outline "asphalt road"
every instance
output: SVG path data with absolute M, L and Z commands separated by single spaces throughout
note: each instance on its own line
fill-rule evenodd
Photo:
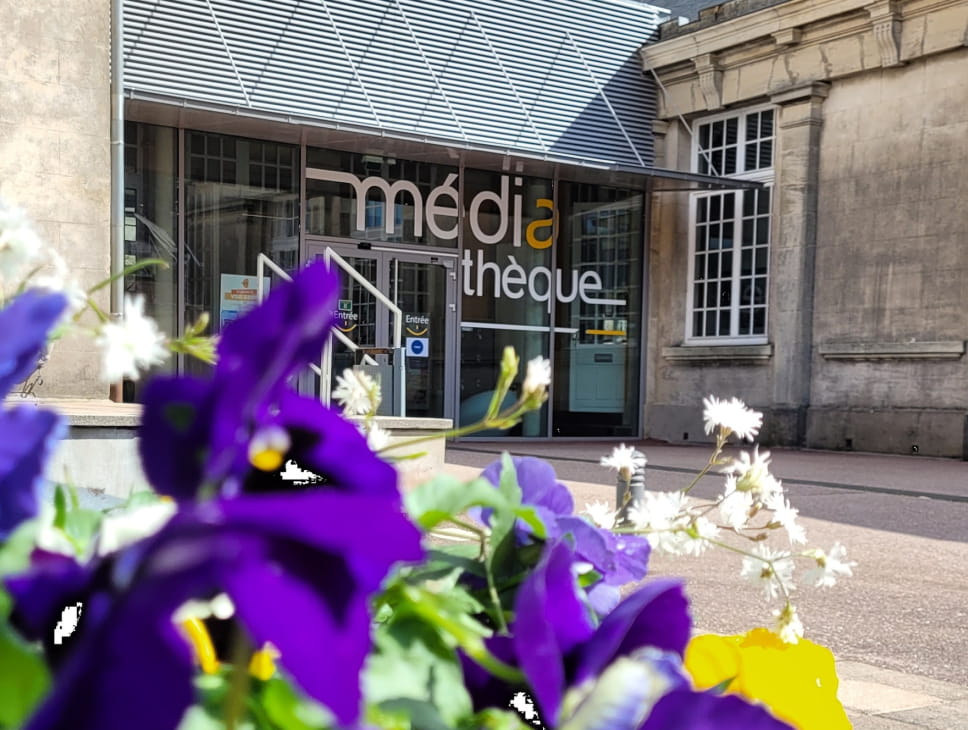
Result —
M 968 686 L 968 462 L 938 459 L 865 454 L 776 450 L 773 455 L 773 473 L 783 480 L 794 507 L 799 508 L 810 545 L 828 549 L 836 540 L 846 545 L 849 558 L 858 562 L 853 576 L 830 589 L 798 588 L 794 597 L 809 638 L 830 647 L 840 661 L 853 661 Z M 651 575 L 678 575 L 685 578 L 696 625 L 711 632 L 732 633 L 771 623 L 770 609 L 760 591 L 739 575 L 741 557 L 716 549 L 699 558 L 652 556 Z M 597 464 L 600 457 L 611 450 L 611 443 L 514 443 L 514 455 L 537 455 L 552 461 L 560 478 L 572 488 L 577 507 L 594 500 L 614 500 L 613 473 Z M 644 443 L 637 446 L 648 456 L 647 485 L 648 489 L 669 490 L 684 487 L 708 458 L 709 450 L 700 446 L 674 446 Z M 447 463 L 479 468 L 493 461 L 505 445 L 478 441 L 448 445 Z M 693 493 L 710 499 L 721 490 L 723 477 L 715 474 L 705 476 Z

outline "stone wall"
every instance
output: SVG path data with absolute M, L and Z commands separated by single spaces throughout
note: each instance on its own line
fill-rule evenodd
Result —
M 645 427 L 648 436 L 670 441 L 701 441 L 706 439 L 701 418 L 701 402 L 704 395 L 736 396 L 760 407 L 768 407 L 772 402 L 773 382 L 770 358 L 761 351 L 744 347 L 731 348 L 732 358 L 725 357 L 721 348 L 698 348 L 681 346 L 686 325 L 686 301 L 689 248 L 688 196 L 676 193 L 656 193 L 649 235 L 649 341 L 647 353 Z M 661 126 L 662 133 L 657 140 L 657 167 L 689 169 L 690 139 L 680 125 Z
M 809 440 L 812 445 L 842 448 L 849 442 L 852 448 L 962 455 L 965 415 L 968 410 L 968 364 L 963 354 L 968 325 L 968 176 L 968 49 L 964 48 L 834 83 L 824 107 L 825 123 L 820 169 L 815 331 Z
M 0 195 L 27 210 L 42 238 L 61 253 L 81 283 L 87 287 L 109 276 L 110 158 L 109 142 L 110 108 L 109 64 L 110 48 L 110 4 L 102 0 L 37 0 L 29 2 L 5 2 L 0 5 L 0 25 L 5 35 L 0 74 Z M 43 371 L 44 383 L 37 391 L 37 395 L 107 398 L 107 387 L 98 381 L 98 356 L 90 339 L 72 338 L 59 341 Z M 106 294 L 101 303 L 107 307 Z
M 690 121 L 710 113 L 773 102 L 777 116 L 768 346 L 684 347 L 688 252 L 688 194 L 657 194 L 653 207 L 649 371 L 646 410 L 647 435 L 672 440 L 702 438 L 700 401 L 704 394 L 737 395 L 765 412 L 764 441 L 782 444 L 964 457 L 968 452 L 968 358 L 965 353 L 968 324 L 968 182 L 964 173 L 968 155 L 968 2 L 917 0 L 868 2 L 792 0 L 745 16 L 688 31 L 642 49 L 644 69 L 657 72 L 665 87 L 658 130 L 660 165 L 689 170 L 689 134 L 679 115 Z

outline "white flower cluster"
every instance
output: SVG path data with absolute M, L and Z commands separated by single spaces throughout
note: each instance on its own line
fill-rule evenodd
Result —
M 380 384 L 362 370 L 347 368 L 336 379 L 337 386 L 332 393 L 332 398 L 338 402 L 342 407 L 344 415 L 348 416 L 371 415 L 376 413 L 381 400 Z
M 714 523 L 702 515 L 697 503 L 681 491 L 675 492 L 645 492 L 643 503 L 632 508 L 629 512 L 629 517 L 635 528 L 645 533 L 654 549 L 671 554 L 700 555 L 711 545 L 710 541 L 718 538 L 720 530 Z
M 534 396 L 532 397 L 544 398 L 552 378 L 551 364 L 549 359 L 540 356 L 530 360 L 527 364 L 525 378 L 522 384 L 522 395 L 525 397 Z
M 118 382 L 124 378 L 138 380 L 141 371 L 164 362 L 169 353 L 165 346 L 165 337 L 159 330 L 155 321 L 144 314 L 144 298 L 139 295 L 135 297 L 125 297 L 124 317 L 118 322 L 107 322 L 102 325 L 96 339 L 102 353 L 102 380 L 109 383 Z
M 747 407 L 745 403 L 735 397 L 729 400 L 721 400 L 712 395 L 703 400 L 705 433 L 709 435 L 718 429 L 726 438 L 731 433 L 735 434 L 741 439 L 753 439 L 757 435 L 762 424 L 762 414 Z
M 761 589 L 767 601 L 784 600 L 784 607 L 773 612 L 775 630 L 785 642 L 794 643 L 803 635 L 803 626 L 790 597 L 797 585 L 794 576 L 797 561 L 807 561 L 811 567 L 802 574 L 802 584 L 826 588 L 835 585 L 838 579 L 851 576 L 856 563 L 847 560 L 845 548 L 837 542 L 828 552 L 818 549 L 795 549 L 807 542 L 805 530 L 797 520 L 798 512 L 787 499 L 782 483 L 770 471 L 770 453 L 756 448 L 751 452 L 742 451 L 735 458 L 722 456 L 722 448 L 731 433 L 743 439 L 754 439 L 762 425 L 762 414 L 749 408 L 737 398 L 722 400 L 712 396 L 703 400 L 706 434 L 717 433 L 714 454 L 691 486 L 676 492 L 645 492 L 643 500 L 628 511 L 631 528 L 616 525 L 616 513 L 602 503 L 587 505 L 585 512 L 596 525 L 646 535 L 655 551 L 678 555 L 701 555 L 709 546 L 718 545 L 743 554 L 740 574 Z M 720 467 L 725 477 L 723 492 L 713 501 L 692 499 L 687 493 L 712 467 Z M 634 450 L 623 445 L 601 460 L 601 465 L 630 472 L 645 461 L 633 457 Z M 764 544 L 772 532 L 783 529 L 788 544 L 781 549 Z
M 347 368 L 336 380 L 337 386 L 332 393 L 332 398 L 340 404 L 345 416 L 365 416 L 364 420 L 358 424 L 361 432 L 366 438 L 370 450 L 378 452 L 386 448 L 390 441 L 390 434 L 376 423 L 374 419 L 382 399 L 380 384 L 364 371 Z
M 629 480 L 636 469 L 644 468 L 647 462 L 647 458 L 633 447 L 628 447 L 623 444 L 614 448 L 610 455 L 601 458 L 600 465 L 614 469 L 625 479 Z
M 0 301 L 22 289 L 33 288 L 62 293 L 67 298 L 68 306 L 62 317 L 61 324 L 67 324 L 89 306 L 89 297 L 72 274 L 63 257 L 54 249 L 44 245 L 21 209 L 0 201 Z M 163 362 L 168 356 L 165 340 L 153 319 L 144 315 L 144 298 L 126 298 L 124 318 L 117 322 L 104 322 L 95 329 L 96 342 L 101 349 L 103 367 L 101 377 L 105 382 L 117 382 L 123 378 L 138 379 L 140 372 Z
M 68 298 L 69 310 L 65 314 L 65 319 L 82 310 L 87 304 L 87 295 L 72 276 L 64 259 L 57 251 L 43 244 L 23 210 L 0 200 L 0 299 L 11 296 L 20 288 L 39 288 L 63 293 Z

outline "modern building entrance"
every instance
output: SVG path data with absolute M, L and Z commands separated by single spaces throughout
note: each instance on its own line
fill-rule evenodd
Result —
M 457 357 L 455 340 L 457 291 L 457 255 L 409 251 L 367 243 L 363 249 L 357 244 L 312 238 L 307 240 L 307 261 L 322 259 L 328 247 L 401 309 L 402 317 L 402 336 L 406 416 L 454 418 L 453 394 L 455 390 Z M 334 377 L 347 368 L 360 363 L 365 354 L 376 361 L 383 388 L 384 402 L 381 412 L 389 413 L 395 381 L 392 376 L 394 314 L 376 295 L 350 276 L 342 272 L 336 327 L 360 349 L 353 352 L 336 338 L 333 342 L 332 371 Z

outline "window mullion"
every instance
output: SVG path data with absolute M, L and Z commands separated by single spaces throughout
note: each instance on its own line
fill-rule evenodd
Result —
M 739 336 L 739 314 L 741 306 L 740 298 L 741 286 L 741 269 L 743 240 L 742 221 L 742 213 L 744 202 L 743 197 L 744 191 L 738 189 L 734 193 L 733 228 L 733 255 L 731 277 L 731 300 L 730 323 L 730 336 Z

